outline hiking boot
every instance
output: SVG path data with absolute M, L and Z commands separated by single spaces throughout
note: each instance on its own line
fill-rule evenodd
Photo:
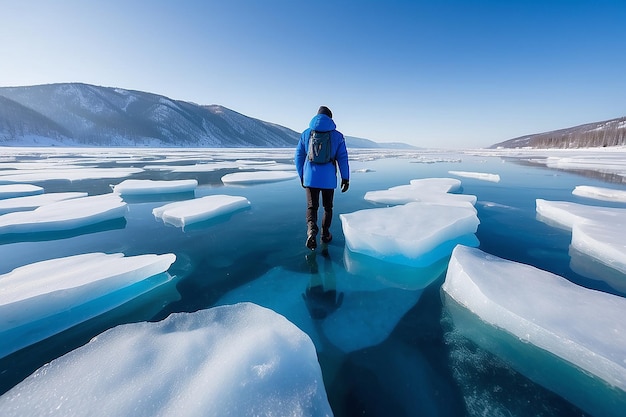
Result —
M 327 235 L 322 235 L 321 237 L 321 241 L 324 243 L 330 243 L 332 240 L 332 235 L 329 231 Z
M 306 247 L 311 250 L 314 250 L 317 246 L 316 238 L 314 234 L 309 234 L 306 241 Z

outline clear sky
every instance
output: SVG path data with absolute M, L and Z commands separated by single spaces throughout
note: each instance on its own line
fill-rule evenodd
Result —
M 483 147 L 522 135 L 626 116 L 626 0 L 473 0 L 404 0 L 301 1 L 297 0 L 113 0 L 99 1 L 77 0 L 0 0 L 0 86 L 18 86 L 65 82 L 79 82 L 151 92 L 200 104 L 220 104 L 246 115 L 303 131 L 320 104 L 330 106 L 339 129 L 346 135 L 367 138 L 381 142 L 400 141 L 426 147 L 457 148 Z

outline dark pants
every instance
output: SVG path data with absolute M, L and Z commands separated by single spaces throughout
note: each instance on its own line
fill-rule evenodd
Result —
M 316 236 L 318 232 L 317 220 L 319 205 L 319 197 L 321 192 L 322 198 L 322 204 L 324 210 L 322 220 L 322 237 L 328 237 L 330 233 L 329 230 L 331 225 L 333 212 L 333 207 L 334 189 L 325 189 L 306 187 L 307 206 L 306 217 L 308 233 Z

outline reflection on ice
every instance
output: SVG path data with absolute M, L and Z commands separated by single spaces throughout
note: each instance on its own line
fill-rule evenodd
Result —
M 31 415 L 139 416 L 172 415 L 198 416 L 297 415 L 319 417 L 333 415 L 327 399 L 315 349 L 308 336 L 279 314 L 256 305 L 245 303 L 189 313 L 177 313 L 160 322 L 128 324 L 106 331 L 87 344 L 41 368 L 0 398 L 0 413 L 5 417 Z
M 228 293 L 218 301 L 218 305 L 231 304 L 244 301 L 251 302 L 271 309 L 283 315 L 303 330 L 311 337 L 319 351 L 325 351 L 328 343 L 346 353 L 381 343 L 388 337 L 400 319 L 418 302 L 422 290 L 407 290 L 399 288 L 389 288 L 377 278 L 369 275 L 353 275 L 340 266 L 335 264 L 338 253 L 332 251 L 326 256 L 316 256 L 314 251 L 305 258 L 309 272 L 305 273 L 291 271 L 283 268 L 274 268 L 261 277 Z M 439 276 L 440 270 L 435 277 L 420 276 L 415 269 L 406 269 L 407 276 L 396 279 L 407 282 L 407 286 L 423 287 L 424 282 L 431 282 Z M 416 280 L 418 284 L 409 284 L 412 278 Z
M 164 273 L 176 259 L 173 254 L 126 257 L 122 254 L 89 253 L 69 257 L 53 259 L 26 265 L 0 276 L 0 337 L 2 341 L 0 348 L 0 357 L 4 356 L 112 309 L 170 280 L 170 276 Z
M 250 203 L 245 197 L 224 195 L 211 195 L 191 200 L 174 202 L 160 207 L 155 208 L 152 212 L 155 217 L 160 218 L 166 223 L 183 228 L 187 225 L 203 221 L 250 207 Z
M 17 212 L 0 215 L 0 234 L 21 233 L 35 233 L 71 230 L 122 217 L 126 214 L 127 206 L 118 195 L 111 194 L 70 199 L 45 205 L 31 211 Z
M 557 275 L 526 265 L 498 258 L 474 248 L 459 246 L 453 252 L 443 288 L 450 302 L 446 303 L 453 314 L 456 325 L 470 336 L 478 338 L 477 343 L 508 359 L 513 358 L 513 364 L 521 372 L 595 415 L 621 415 L 626 404 L 626 325 L 622 319 L 626 308 L 626 299 L 578 286 Z M 483 323 L 493 326 L 492 331 L 500 329 L 513 336 L 504 343 L 485 340 L 485 329 L 474 330 L 466 317 L 478 316 Z M 519 358 L 535 355 L 542 350 L 552 353 L 536 360 L 526 361 Z M 608 385 L 600 383 L 595 378 L 603 379 Z

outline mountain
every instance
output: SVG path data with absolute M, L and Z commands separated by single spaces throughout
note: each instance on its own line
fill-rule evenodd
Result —
M 368 139 L 361 138 L 349 136 L 345 136 L 346 146 L 350 148 L 369 148 L 392 149 L 418 149 L 417 147 L 403 143 L 398 142 L 394 142 L 378 143 Z
M 150 93 L 76 83 L 20 87 L 0 87 L 0 145 L 118 146 L 209 147 L 295 147 L 298 141 L 299 133 L 285 127 L 248 117 L 219 105 L 203 106 Z
M 626 117 L 622 117 L 605 121 L 585 124 L 574 127 L 547 132 L 529 135 L 516 138 L 492 145 L 490 148 L 571 148 L 600 147 L 626 145 Z

